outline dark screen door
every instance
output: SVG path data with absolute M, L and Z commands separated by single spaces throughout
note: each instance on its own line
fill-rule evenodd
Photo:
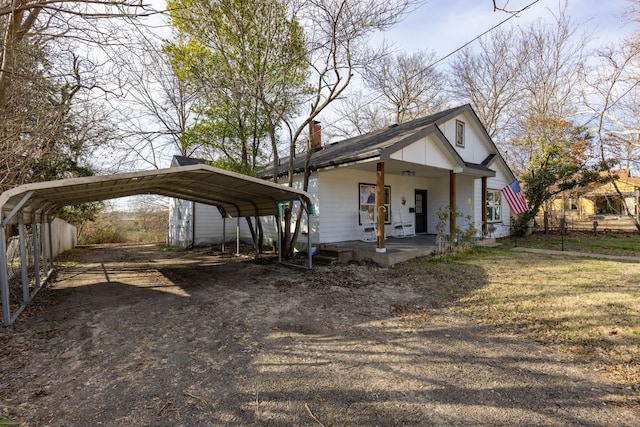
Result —
M 427 233 L 427 190 L 415 190 L 415 229 L 416 233 Z

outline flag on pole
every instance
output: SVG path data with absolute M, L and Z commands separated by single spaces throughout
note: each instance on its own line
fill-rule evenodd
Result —
M 516 215 L 526 211 L 528 209 L 528 205 L 523 193 L 522 192 L 517 179 L 516 179 L 502 189 L 501 192 L 506 200 L 510 208 L 514 215 Z

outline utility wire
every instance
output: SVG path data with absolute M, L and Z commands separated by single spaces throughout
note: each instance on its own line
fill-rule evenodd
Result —
M 521 9 L 510 13 L 510 16 L 472 39 L 431 64 L 426 68 L 431 68 L 455 54 L 476 41 L 485 35 L 503 25 L 516 16 L 530 8 L 541 0 L 535 0 Z M 359 106 L 359 108 L 369 105 L 385 96 L 381 94 Z M 347 117 L 347 115 L 345 114 L 332 122 L 327 124 L 328 127 L 334 126 L 338 122 Z M 411 77 L 411 78 L 415 77 L 417 73 Z

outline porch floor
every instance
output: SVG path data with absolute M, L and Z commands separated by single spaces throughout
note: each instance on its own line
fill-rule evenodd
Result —
M 360 261 L 369 259 L 383 266 L 389 266 L 415 258 L 432 255 L 436 250 L 436 234 L 419 234 L 412 237 L 399 238 L 389 237 L 385 238 L 385 246 L 386 252 L 380 253 L 376 251 L 377 246 L 377 242 L 364 242 L 358 240 L 321 244 L 320 249 L 324 248 L 329 249 L 334 248 L 349 249 L 353 251 L 353 261 Z

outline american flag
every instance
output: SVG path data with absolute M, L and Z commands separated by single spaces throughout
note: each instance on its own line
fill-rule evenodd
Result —
M 516 179 L 502 189 L 501 192 L 506 200 L 513 214 L 516 215 L 526 211 L 528 209 L 528 205 L 523 193 L 522 192 L 517 179 Z

